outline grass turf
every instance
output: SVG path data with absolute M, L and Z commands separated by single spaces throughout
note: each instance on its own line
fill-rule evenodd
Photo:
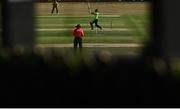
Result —
M 95 30 L 91 31 L 89 23 L 93 18 L 94 16 L 88 14 L 87 3 L 79 3 L 72 2 L 68 3 L 62 3 L 63 7 L 60 6 L 60 15 L 51 15 L 50 12 L 52 7 L 50 3 L 37 3 L 36 5 L 37 13 L 35 17 L 36 25 L 36 44 L 66 44 L 73 43 L 73 38 L 72 33 L 75 25 L 79 23 L 81 24 L 85 31 L 85 36 L 83 42 L 86 43 L 134 43 L 141 44 L 149 39 L 150 27 L 150 14 L 148 8 L 149 3 L 100 3 L 96 2 L 94 3 L 90 3 L 92 10 L 98 8 L 101 14 L 99 20 L 99 24 L 103 27 L 102 31 L 98 30 L 97 35 Z M 102 50 L 102 49 L 119 54 L 131 52 L 130 54 L 140 52 L 138 48 L 85 48 L 86 51 Z M 73 48 L 59 48 L 59 50 L 64 51 L 70 50 Z
M 53 17 L 41 17 L 36 17 L 36 27 L 37 43 L 65 43 L 72 43 L 73 38 L 72 33 L 75 25 L 79 23 L 80 23 L 85 30 L 85 33 L 84 42 L 91 43 L 141 43 L 145 40 L 147 39 L 148 35 L 149 21 L 148 23 L 147 15 L 141 14 L 143 15 L 134 15 L 115 17 L 100 17 L 99 19 L 99 23 L 103 28 L 103 30 L 97 30 L 97 34 L 95 28 L 94 31 L 90 30 L 89 21 L 90 21 L 94 18 L 88 17 L 67 17 L 69 16 L 63 17 L 59 16 Z

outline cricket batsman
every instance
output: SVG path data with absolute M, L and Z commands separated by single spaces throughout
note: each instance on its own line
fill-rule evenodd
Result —
M 95 12 L 90 13 L 94 15 L 95 15 L 94 20 L 90 22 L 91 30 L 93 30 L 94 29 L 93 24 L 96 24 L 94 25 L 102 30 L 102 28 L 99 24 L 98 26 L 98 22 L 99 14 L 98 9 L 95 9 Z

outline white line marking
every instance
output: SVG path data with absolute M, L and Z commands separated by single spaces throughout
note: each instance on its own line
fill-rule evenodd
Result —
M 116 47 L 114 48 L 121 47 L 125 48 L 128 47 L 141 47 L 144 45 L 132 43 L 126 44 L 114 44 L 100 43 L 85 43 L 84 42 L 83 47 L 102 47 L 100 48 L 107 47 Z M 67 47 L 73 47 L 73 44 L 38 44 L 35 46 L 40 48 L 55 47 L 64 48 Z

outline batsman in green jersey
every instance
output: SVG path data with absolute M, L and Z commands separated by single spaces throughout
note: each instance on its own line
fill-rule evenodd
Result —
M 94 29 L 93 24 L 95 24 L 95 26 L 101 29 L 103 28 L 99 25 L 98 26 L 98 22 L 99 14 L 98 9 L 95 9 L 95 14 L 94 12 L 90 13 L 96 16 L 95 17 L 94 20 L 90 22 L 91 30 L 93 30 Z

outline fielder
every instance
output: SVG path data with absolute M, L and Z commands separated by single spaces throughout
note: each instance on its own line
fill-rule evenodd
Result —
M 94 20 L 90 22 L 91 30 L 93 30 L 94 29 L 93 24 L 96 24 L 94 25 L 102 30 L 102 28 L 99 24 L 98 26 L 98 22 L 99 14 L 98 9 L 95 9 L 95 12 L 90 13 L 96 16 L 95 17 Z
M 56 0 L 52 0 L 52 5 L 53 5 L 52 9 L 51 14 L 53 14 L 55 9 L 56 9 L 56 14 L 59 14 L 58 5 L 58 1 Z

